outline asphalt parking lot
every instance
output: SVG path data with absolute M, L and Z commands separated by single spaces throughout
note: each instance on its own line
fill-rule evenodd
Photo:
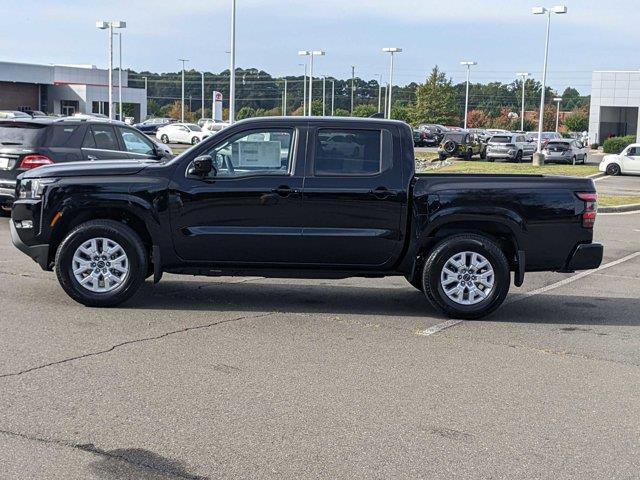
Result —
M 602 269 L 585 274 L 528 274 L 523 289 L 513 289 L 504 306 L 485 321 L 446 323 L 403 278 L 331 281 L 180 277 L 167 274 L 159 285 L 146 284 L 137 296 L 120 309 L 89 309 L 74 303 L 63 292 L 52 273 L 44 272 L 9 244 L 8 219 L 0 218 L 0 477 L 61 479 L 260 478 L 501 478 L 608 479 L 637 478 L 639 469 L 640 383 L 640 214 L 599 215 L 595 237 L 606 245 Z

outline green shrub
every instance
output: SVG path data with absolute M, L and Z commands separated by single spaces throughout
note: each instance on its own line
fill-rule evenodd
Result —
M 591 149 L 593 150 L 597 150 L 599 148 L 599 144 L 597 143 L 592 143 L 590 146 Z
M 603 144 L 603 149 L 604 153 L 610 153 L 617 154 L 621 152 L 625 148 L 636 141 L 636 137 L 632 135 L 621 137 L 613 137 L 606 140 Z

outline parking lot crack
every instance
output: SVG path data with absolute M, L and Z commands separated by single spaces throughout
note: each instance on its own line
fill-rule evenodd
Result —
M 86 358 L 98 356 L 112 352 L 117 349 L 127 346 L 141 343 L 159 340 L 175 335 L 192 331 L 207 329 L 224 324 L 265 317 L 273 314 L 275 312 L 270 312 L 257 315 L 247 315 L 200 325 L 186 327 L 179 329 L 152 336 L 129 340 L 113 345 L 106 349 L 90 352 L 43 364 L 28 368 L 20 371 L 0 374 L 0 379 L 19 376 L 36 371 Z
M 180 472 L 167 470 L 147 463 L 134 461 L 126 456 L 101 449 L 93 444 L 80 444 L 58 439 L 54 439 L 36 435 L 31 435 L 0 429 L 0 434 L 10 437 L 48 445 L 52 445 L 65 448 L 70 448 L 102 457 L 111 460 L 121 461 L 138 469 L 143 469 L 155 472 L 167 477 L 191 480 L 206 480 L 208 477 L 199 476 Z

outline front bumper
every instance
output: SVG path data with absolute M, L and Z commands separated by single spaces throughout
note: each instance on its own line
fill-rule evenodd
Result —
M 565 272 L 573 272 L 577 270 L 587 270 L 599 268 L 603 258 L 603 245 L 598 243 L 591 243 L 589 244 L 579 244 L 567 261 L 566 267 L 562 270 Z
M 25 244 L 20 237 L 14 223 L 13 218 L 10 222 L 10 232 L 13 245 L 34 260 L 44 271 L 49 269 L 48 261 L 49 251 L 49 244 L 29 245 Z

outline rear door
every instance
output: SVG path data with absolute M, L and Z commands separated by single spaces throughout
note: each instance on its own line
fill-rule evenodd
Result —
M 114 126 L 102 124 L 94 124 L 89 126 L 85 134 L 82 146 L 82 154 L 84 160 L 97 160 L 126 159 L 130 157 L 124 152 Z
M 396 126 L 352 128 L 336 127 L 312 123 L 310 128 L 309 155 L 303 192 L 304 224 L 303 236 L 305 244 L 303 253 L 305 263 L 327 266 L 367 267 L 380 266 L 392 263 L 402 248 L 401 215 L 404 198 L 399 134 Z M 350 148 L 337 148 L 338 139 L 348 139 Z

